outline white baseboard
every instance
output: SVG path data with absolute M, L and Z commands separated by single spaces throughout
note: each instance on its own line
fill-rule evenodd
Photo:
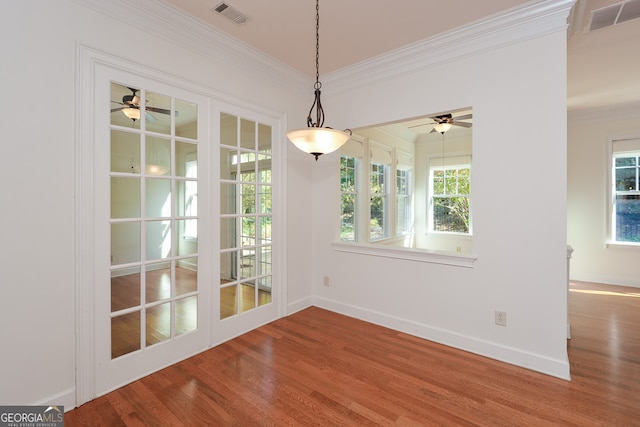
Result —
M 313 305 L 401 332 L 497 360 L 566 380 L 570 380 L 570 366 L 568 361 L 557 360 L 494 343 L 446 330 L 377 312 L 319 297 L 313 297 Z
M 306 297 L 287 304 L 287 309 L 286 316 L 293 314 L 297 312 L 305 309 L 313 305 L 313 299 L 310 297 Z
M 76 388 L 72 387 L 58 394 L 48 397 L 36 402 L 32 403 L 32 405 L 37 406 L 64 406 L 65 413 L 76 407 L 76 402 L 75 389 Z

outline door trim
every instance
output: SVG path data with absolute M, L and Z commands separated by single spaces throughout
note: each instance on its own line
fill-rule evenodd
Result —
M 94 122 L 95 106 L 94 86 L 96 65 L 101 64 L 132 74 L 148 78 L 203 95 L 208 98 L 210 107 L 213 103 L 225 104 L 222 109 L 233 112 L 238 108 L 248 109 L 257 115 L 268 117 L 273 121 L 275 130 L 274 155 L 279 157 L 275 167 L 281 178 L 277 186 L 279 197 L 273 202 L 281 214 L 273 220 L 278 224 L 278 245 L 274 246 L 274 268 L 278 269 L 278 291 L 274 296 L 273 302 L 277 307 L 274 320 L 285 315 L 287 310 L 286 249 L 286 142 L 283 135 L 286 124 L 286 116 L 240 100 L 232 99 L 222 93 L 216 93 L 210 88 L 202 86 L 87 46 L 78 43 L 76 52 L 75 130 L 75 147 L 74 166 L 75 170 L 74 243 L 75 317 L 76 321 L 75 332 L 76 339 L 75 354 L 76 375 L 75 388 L 75 405 L 79 406 L 97 397 L 95 373 L 96 353 L 94 311 L 93 307 L 95 295 L 93 283 L 95 275 L 94 251 L 93 172 L 94 140 L 96 131 Z M 209 151 L 213 165 L 218 156 L 217 144 L 218 136 L 211 131 L 207 142 L 213 145 Z M 214 338 L 213 327 L 207 348 L 224 342 Z M 214 246 L 212 264 L 216 264 L 217 252 Z M 215 316 L 217 301 L 212 301 L 214 309 L 210 314 Z M 243 333 L 247 330 L 230 331 L 231 335 Z M 210 120 L 211 127 L 215 121 Z M 255 324 L 252 329 L 261 325 Z

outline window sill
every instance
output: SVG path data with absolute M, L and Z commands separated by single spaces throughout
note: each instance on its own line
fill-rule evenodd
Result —
M 473 235 L 469 233 L 447 232 L 435 231 L 430 231 L 424 234 L 428 237 L 440 237 L 455 238 L 471 240 L 473 237 Z
M 383 246 L 371 244 L 355 243 L 351 243 L 339 241 L 334 241 L 333 246 L 335 251 L 367 255 L 376 256 L 422 262 L 448 265 L 471 268 L 477 259 L 477 255 L 465 255 L 448 252 L 413 248 L 406 248 L 390 246 Z
M 606 242 L 605 247 L 608 248 L 640 248 L 640 242 Z

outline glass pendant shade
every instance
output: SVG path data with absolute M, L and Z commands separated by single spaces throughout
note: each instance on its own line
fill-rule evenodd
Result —
M 133 120 L 139 120 L 140 118 L 140 110 L 137 108 L 123 108 L 122 110 L 125 115 L 129 118 Z
M 453 124 L 446 122 L 442 122 L 444 123 L 439 123 L 434 126 L 434 128 L 437 132 L 444 133 L 451 129 L 452 125 Z
M 296 147 L 305 152 L 314 155 L 317 159 L 320 155 L 329 153 L 338 149 L 351 137 L 350 133 L 329 128 L 310 127 L 301 129 L 293 130 L 287 133 L 287 137 Z

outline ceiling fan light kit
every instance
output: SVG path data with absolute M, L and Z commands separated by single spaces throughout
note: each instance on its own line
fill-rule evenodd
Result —
M 324 111 L 321 104 L 320 91 L 322 85 L 319 80 L 319 0 L 316 0 L 316 81 L 314 85 L 315 92 L 314 101 L 309 112 L 307 119 L 307 128 L 293 130 L 288 132 L 287 136 L 294 145 L 301 150 L 314 156 L 317 161 L 320 155 L 332 152 L 340 148 L 351 136 L 351 130 L 340 131 L 327 127 L 323 127 L 324 121 Z M 316 109 L 316 120 L 314 123 L 312 116 L 314 108 Z
M 472 114 L 468 114 L 461 116 L 457 117 L 453 117 L 451 113 L 450 113 L 438 116 L 429 118 L 435 122 L 435 123 L 431 133 L 438 132 L 443 134 L 452 128 L 452 126 L 458 126 L 466 128 L 470 128 L 473 124 L 471 123 L 459 121 L 462 120 L 472 119 Z
M 123 108 L 122 111 L 126 117 L 127 116 L 130 119 L 134 120 L 139 120 L 141 115 L 139 108 L 128 107 L 127 108 Z
M 443 134 L 452 128 L 452 124 L 447 122 L 442 122 L 444 123 L 436 123 L 434 127 L 435 131 Z

